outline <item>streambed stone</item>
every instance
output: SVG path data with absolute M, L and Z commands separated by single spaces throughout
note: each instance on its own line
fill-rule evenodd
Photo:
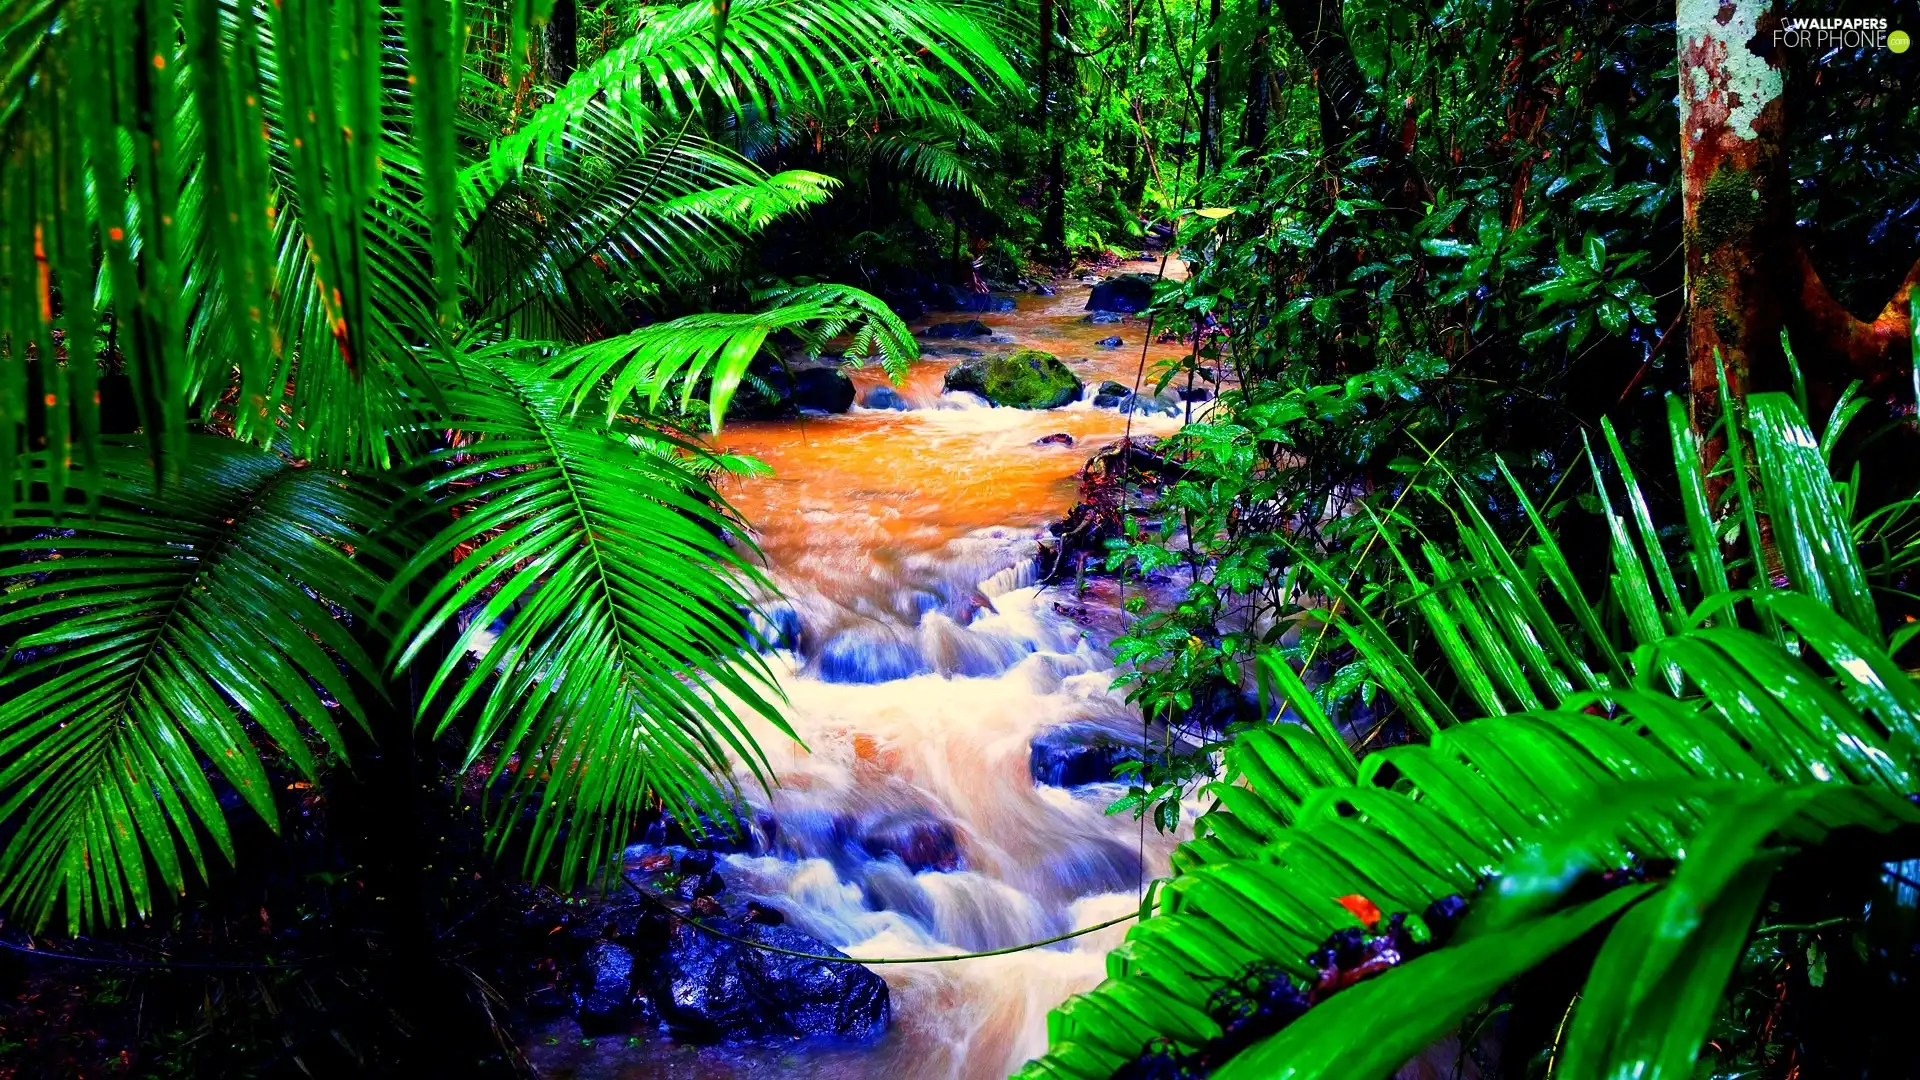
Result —
M 994 405 L 1026 409 L 1050 409 L 1066 405 L 1080 398 L 1084 383 L 1053 354 L 1033 349 L 1023 349 L 1002 357 L 965 362 L 949 370 L 944 381 L 945 390 L 971 392 L 979 395 Z
M 871 971 L 856 964 L 821 961 L 775 953 L 715 937 L 682 923 L 673 925 L 653 990 L 660 1012 L 675 1036 L 692 1041 L 741 1041 L 777 1036 L 869 1042 L 883 1033 L 891 1019 L 890 997 L 885 983 Z M 756 943 L 813 955 L 846 957 L 841 951 L 787 925 L 767 925 L 760 921 L 728 920 L 715 928 Z
M 1150 305 L 1155 278 L 1146 274 L 1126 274 L 1102 281 L 1094 286 L 1088 300 L 1087 309 L 1097 311 L 1132 313 L 1143 311 Z

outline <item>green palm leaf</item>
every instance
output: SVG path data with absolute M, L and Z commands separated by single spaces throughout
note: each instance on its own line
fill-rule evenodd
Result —
M 1615 563 L 1613 598 L 1635 643 L 1614 642 L 1545 527 L 1531 559 L 1573 620 L 1556 625 L 1467 497 L 1458 508 L 1473 565 L 1460 568 L 1429 548 L 1430 575 L 1401 596 L 1444 656 L 1455 685 L 1488 715 L 1431 729 L 1428 742 L 1375 752 L 1344 772 L 1311 693 L 1297 676 L 1268 679 L 1310 724 L 1255 727 L 1234 739 L 1216 804 L 1178 852 L 1158 916 L 1144 920 L 1110 959 L 1108 982 L 1059 1008 L 1050 1021 L 1050 1050 L 1021 1076 L 1107 1078 L 1140 1056 L 1146 1039 L 1159 1035 L 1221 1077 L 1382 1076 L 1453 1028 L 1498 990 L 1591 930 L 1605 936 L 1572 1021 L 1559 1076 L 1688 1075 L 1758 906 L 1783 858 L 1845 827 L 1883 833 L 1920 828 L 1920 812 L 1904 796 L 1916 788 L 1920 691 L 1884 650 L 1849 535 L 1842 509 L 1807 426 L 1784 397 L 1756 395 L 1749 415 L 1760 502 L 1731 512 L 1788 521 L 1792 590 L 1729 592 L 1703 493 L 1684 500 L 1694 537 L 1717 547 L 1691 557 L 1697 576 L 1670 567 L 1630 469 L 1623 468 L 1628 513 L 1606 509 Z M 1479 891 L 1467 922 L 1447 945 L 1315 1004 L 1302 1018 L 1236 1052 L 1209 1011 L 1217 987 L 1264 963 L 1309 986 L 1324 976 L 1310 957 L 1335 929 L 1362 925 L 1341 897 L 1361 896 L 1412 921 L 1438 899 Z M 1341 629 L 1405 707 L 1432 713 L 1441 691 L 1389 638 L 1380 616 L 1354 608 Z M 1602 871 L 1643 865 L 1671 859 L 1679 871 L 1587 900 L 1574 890 Z M 1676 460 L 1694 465 L 1692 434 L 1675 421 Z M 1530 711 L 1501 713 L 1510 698 L 1542 695 Z M 1620 655 L 1597 672 L 1582 657 Z M 1352 600 L 1321 574 L 1330 595 Z
M 698 451 L 646 428 L 578 421 L 562 388 L 509 344 L 463 357 L 449 401 L 461 434 L 459 445 L 437 456 L 434 477 L 413 496 L 428 513 L 459 512 L 402 569 L 389 596 L 411 587 L 420 597 L 400 636 L 399 664 L 417 662 L 443 633 L 452 644 L 437 661 L 421 707 L 439 729 L 468 724 L 468 764 L 492 752 L 491 776 L 505 793 L 492 836 L 497 850 L 519 840 L 529 870 L 558 864 L 561 882 L 572 884 L 621 849 L 637 814 L 662 804 L 696 827 L 702 815 L 732 821 L 729 778 L 734 760 L 763 777 L 764 762 L 746 727 L 755 714 L 790 736 L 765 666 L 749 649 L 749 588 L 758 578 L 732 512 L 700 475 Z
M 343 752 L 336 711 L 364 723 L 361 705 L 340 665 L 366 679 L 378 670 L 328 604 L 364 617 L 380 588 L 366 561 L 385 499 L 358 490 L 338 474 L 295 466 L 281 456 L 210 436 L 195 436 L 162 494 L 141 449 L 104 446 L 98 510 L 84 519 L 56 503 L 29 503 L 17 520 L 36 536 L 0 547 L 23 561 L 0 578 L 0 634 L 9 660 L 0 672 L 0 816 L 14 830 L 0 858 L 0 903 L 44 922 L 63 907 L 70 927 L 149 913 L 157 887 L 179 893 L 187 882 L 182 856 L 205 875 L 200 830 L 230 859 L 233 847 L 211 778 L 227 783 L 271 825 L 276 817 L 260 746 L 272 746 L 309 780 L 316 776 L 320 755 Z

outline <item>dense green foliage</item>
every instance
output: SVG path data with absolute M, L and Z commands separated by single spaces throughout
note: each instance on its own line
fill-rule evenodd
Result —
M 1689 1075 L 1710 1029 L 1718 1071 L 1910 1067 L 1903 1049 L 1875 1049 L 1839 1014 L 1878 995 L 1867 975 L 1824 990 L 1781 957 L 1819 955 L 1834 938 L 1749 936 L 1755 921 L 1841 925 L 1862 958 L 1903 956 L 1911 914 L 1879 880 L 1878 862 L 1907 855 L 1916 607 L 1912 367 L 1863 391 L 1838 359 L 1803 340 L 1783 395 L 1755 396 L 1735 463 L 1675 399 L 1689 381 L 1673 10 L 1634 5 L 1287 3 L 1126 10 L 1143 41 L 1192 42 L 1158 51 L 1188 83 L 1183 123 L 1138 129 L 1182 186 L 1160 186 L 1191 276 L 1160 287 L 1152 317 L 1192 342 L 1187 358 L 1147 374 L 1161 385 L 1213 385 L 1219 398 L 1160 450 L 1179 467 L 1114 543 L 1109 568 L 1175 589 L 1171 606 L 1133 599 L 1137 619 L 1117 647 L 1136 701 L 1170 725 L 1119 805 L 1168 830 L 1198 810 L 1160 905 L 1110 960 L 1108 983 L 1057 1012 L 1034 1076 L 1383 1075 L 1445 1037 L 1485 1075 Z M 1819 266 L 1849 305 L 1870 311 L 1912 265 L 1914 178 L 1900 157 L 1913 119 L 1912 66 L 1868 49 L 1781 55 L 1795 115 L 1785 141 L 1811 261 L 1848 242 L 1863 256 Z M 1222 732 L 1219 693 L 1258 683 L 1260 703 Z M 1851 885 L 1820 896 L 1777 866 L 1824 866 Z M 1831 810 L 1840 780 L 1881 788 L 1856 816 Z M 1422 924 L 1455 897 L 1471 912 L 1456 935 Z M 1902 838 L 1822 847 L 1840 822 Z M 1375 907 L 1406 922 L 1392 931 L 1349 909 Z M 1875 746 L 1866 772 L 1839 765 L 1858 746 Z
M 1690 305 L 1719 278 L 1686 279 L 1689 250 L 1737 226 L 1740 191 L 1687 172 L 1674 8 L 1632 0 L 1551 5 L 1534 0 L 1021 0 L 798 0 L 570 5 L 564 41 L 547 2 L 18 0 L 0 30 L 0 912 L 71 931 L 144 919 L 236 857 L 234 814 L 280 826 L 274 789 L 317 784 L 370 820 L 416 807 L 421 777 L 470 777 L 491 857 L 583 884 L 650 814 L 727 827 L 734 763 L 770 781 L 751 721 L 786 731 L 749 611 L 767 583 L 715 476 L 756 467 L 704 442 L 784 354 L 875 362 L 899 378 L 918 355 L 904 321 L 930 283 L 967 295 L 1154 249 L 1163 266 L 1146 332 L 1188 347 L 1120 392 L 1186 390 L 1193 421 L 1156 449 L 1165 471 L 1105 560 L 1130 586 L 1119 683 L 1165 732 L 1114 809 L 1193 831 L 1097 990 L 1060 1008 L 1030 1077 L 1379 1076 L 1438 1046 L 1490 1076 L 1905 1074 L 1912 1049 L 1848 1033 L 1872 983 L 1911 981 L 1917 885 L 1899 867 L 1919 833 L 1920 490 L 1911 365 L 1862 377 L 1814 335 L 1789 336 L 1775 382 L 1689 367 Z M 1781 52 L 1791 233 L 1757 244 L 1859 312 L 1882 304 L 1908 351 L 1920 225 L 1920 63 L 1875 49 Z M 947 384 L 1020 409 L 1065 406 L 1084 388 L 1054 356 L 1029 351 L 954 367 Z M 433 846 L 363 828 L 355 866 L 430 861 Z M 1738 0 L 1767 19 L 1808 11 Z M 1850 0 L 1824 15 L 1886 15 Z
M 737 522 L 705 477 L 730 463 L 682 436 L 682 423 L 719 424 L 735 389 L 772 334 L 788 333 L 817 351 L 839 334 L 896 372 L 916 354 L 899 318 L 858 288 L 781 284 L 747 294 L 728 269 L 756 234 L 827 199 L 836 181 L 816 172 L 767 170 L 745 156 L 731 120 L 757 110 L 802 123 L 878 110 L 910 126 L 1016 78 L 989 34 L 963 6 L 738 3 L 719 26 L 706 6 L 629 9 L 586 65 L 561 86 L 534 82 L 524 60 L 529 10 L 351 2 L 262 7 L 79 0 L 10 10 L 0 100 L 4 152 L 0 515 L 7 526 L 0 760 L 0 902 L 32 921 L 113 922 L 144 915 L 206 865 L 201 836 L 231 855 L 211 780 L 272 822 L 263 755 L 312 782 L 343 759 L 356 728 L 393 754 L 416 723 L 461 735 L 460 766 L 482 765 L 499 783 L 492 846 L 573 883 L 620 847 L 635 817 L 663 806 L 685 821 L 729 818 L 731 760 L 759 761 L 742 718 L 781 720 L 763 671 L 744 649 L 752 571 Z M 748 311 L 713 313 L 722 285 Z

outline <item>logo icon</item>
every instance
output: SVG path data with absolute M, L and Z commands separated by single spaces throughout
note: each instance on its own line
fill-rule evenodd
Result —
M 1910 35 L 1903 30 L 1894 30 L 1887 36 L 1887 46 L 1895 54 L 1905 53 L 1911 45 Z

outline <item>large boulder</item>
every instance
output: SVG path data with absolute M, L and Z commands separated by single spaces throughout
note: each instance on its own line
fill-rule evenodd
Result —
M 1016 303 L 1012 297 L 985 292 L 978 292 L 949 285 L 939 287 L 937 305 L 951 311 L 988 313 L 1015 311 Z
M 845 413 L 855 401 L 855 390 L 851 380 L 843 370 L 835 368 L 811 368 L 798 371 L 794 374 L 793 403 L 800 409 L 831 413 Z
M 1080 397 L 1084 384 L 1053 354 L 1031 349 L 1023 349 L 1003 357 L 967 361 L 949 370 L 944 383 L 945 390 L 974 392 L 994 405 L 1027 409 L 1048 409 L 1067 405 Z
M 781 1036 L 805 1038 L 819 1037 L 864 1042 L 880 1037 L 890 1021 L 890 997 L 884 980 L 859 964 L 806 959 L 727 941 L 677 922 L 670 937 L 656 975 L 653 998 L 674 1034 L 692 1041 L 739 1041 Z M 714 924 L 729 935 L 792 952 L 843 958 L 846 954 L 790 926 L 731 919 Z
M 635 1011 L 635 996 L 632 985 L 634 958 L 626 948 L 612 942 L 600 941 L 588 948 L 579 965 L 577 983 L 579 998 L 578 1020 L 583 1031 L 590 1033 L 605 1033 L 621 1028 L 633 1018 Z
M 1150 305 L 1155 278 L 1151 275 L 1141 274 L 1127 274 L 1101 281 L 1093 287 L 1086 308 L 1095 311 L 1130 313 L 1143 311 Z
M 742 419 L 790 419 L 803 410 L 828 413 L 843 413 L 853 405 L 855 390 L 851 380 L 838 366 L 795 368 L 758 361 L 738 386 L 729 414 Z

